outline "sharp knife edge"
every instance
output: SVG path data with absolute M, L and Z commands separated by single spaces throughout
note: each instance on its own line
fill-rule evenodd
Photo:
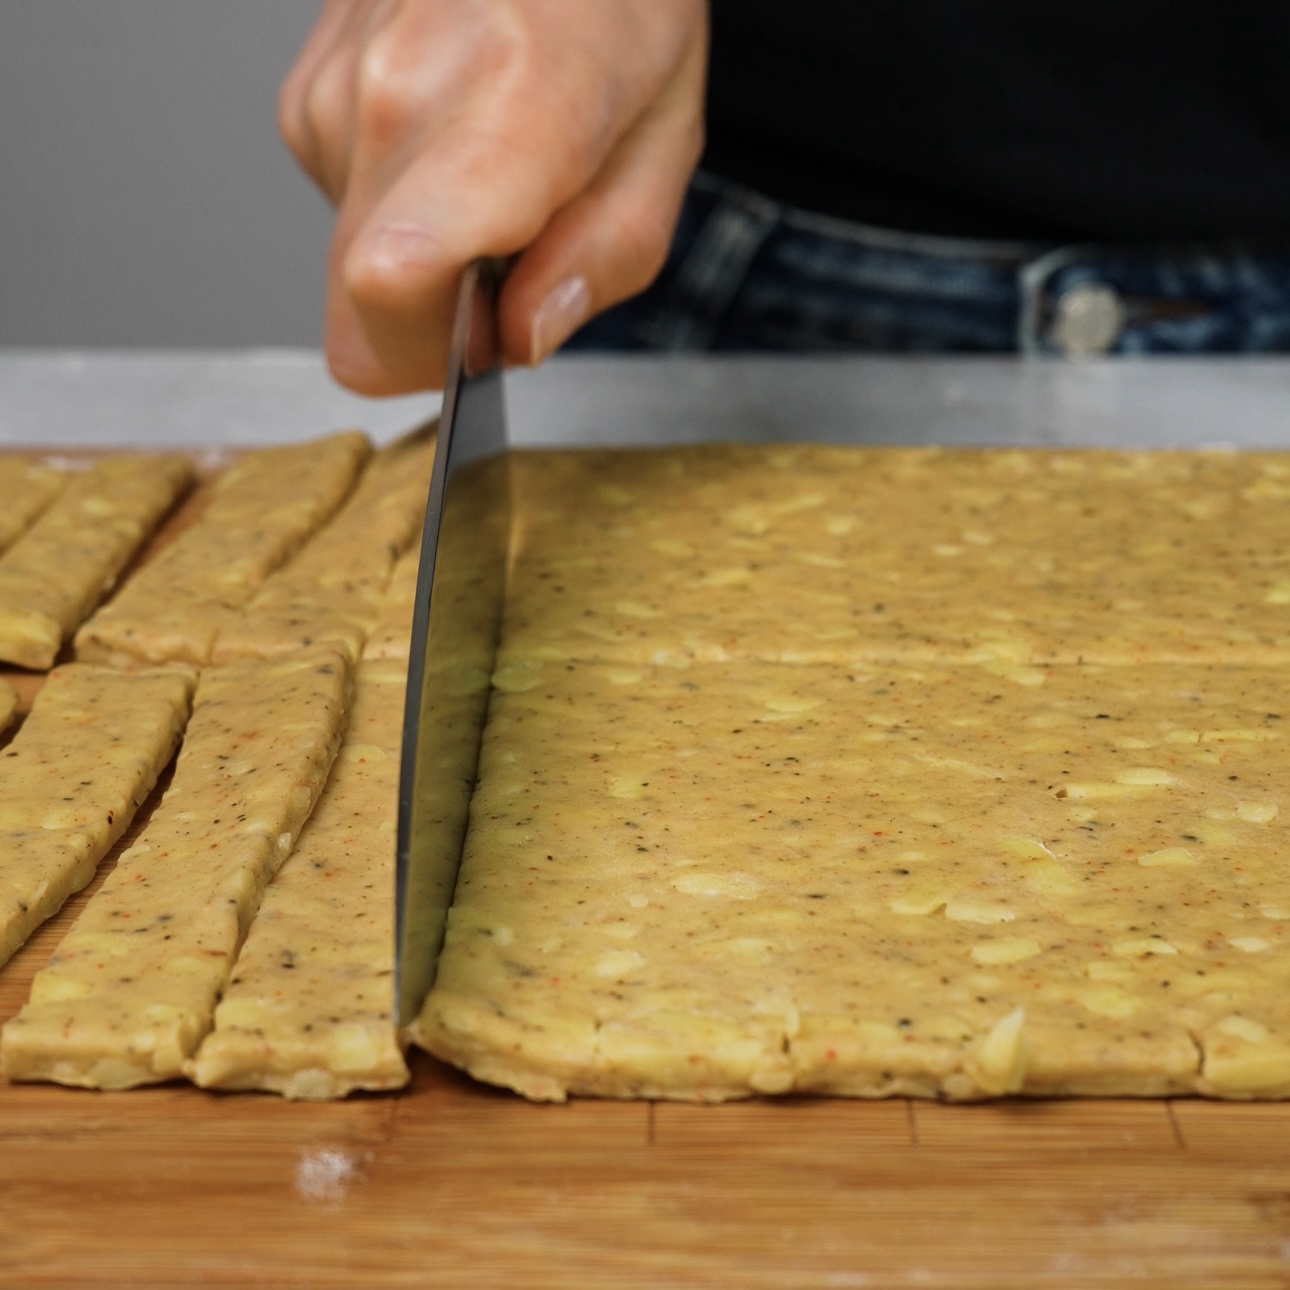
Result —
M 491 261 L 472 263 L 463 276 L 455 311 L 445 393 L 423 532 L 411 638 L 400 772 L 396 853 L 394 1008 L 396 1025 L 404 1027 L 414 1019 L 433 981 L 464 842 L 500 622 L 510 518 L 508 439 L 495 308 L 503 270 Z

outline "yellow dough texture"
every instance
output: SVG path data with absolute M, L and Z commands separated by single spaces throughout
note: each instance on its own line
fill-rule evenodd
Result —
M 0 1072 L 14 1080 L 44 1080 L 95 1088 L 124 1088 L 178 1077 L 211 1025 L 214 1008 L 265 887 L 288 854 L 322 789 L 340 743 L 349 699 L 350 666 L 342 653 L 319 647 L 285 659 L 234 665 L 203 672 L 172 783 L 143 829 L 69 930 L 50 961 L 34 978 L 29 1002 L 0 1034 Z
M 134 575 L 117 596 L 85 623 L 75 639 L 78 659 L 124 666 L 136 662 L 181 661 L 198 665 L 209 663 L 216 635 L 235 620 L 271 572 L 288 560 L 341 504 L 372 448 L 360 432 L 349 431 L 311 442 L 250 452 L 220 477 L 208 506 L 196 522 Z
M 385 590 L 375 623 L 364 644 L 363 659 L 408 661 L 412 619 L 420 557 L 420 545 L 418 541 L 400 556 L 395 564 Z
M 405 683 L 405 667 L 389 662 L 365 662 L 359 667 L 352 717 L 326 789 L 292 853 L 271 884 L 236 963 L 228 989 L 215 1011 L 215 1026 L 188 1067 L 190 1076 L 202 1087 L 273 1090 L 291 1098 L 320 1099 L 340 1097 L 356 1089 L 378 1090 L 401 1087 L 409 1079 L 392 1018 L 393 887 L 399 762 Z
M 43 671 L 53 665 L 63 641 L 105 596 L 192 479 L 192 467 L 185 458 L 173 456 L 115 455 L 103 458 L 85 472 L 77 474 L 18 540 L 0 558 L 0 660 Z
M 0 733 L 4 732 L 12 722 L 17 712 L 19 701 L 19 697 L 13 686 L 8 682 L 0 678 Z
M 1290 872 L 1285 865 L 1290 757 L 1290 680 L 1278 669 L 1176 664 L 1030 667 L 794 666 L 746 662 L 681 668 L 516 663 L 498 672 L 465 857 L 437 979 L 416 1026 L 416 1041 L 481 1078 L 550 1101 L 573 1093 L 711 1100 L 785 1091 L 966 1100 L 1007 1094 L 1149 1096 L 1197 1093 L 1226 1098 L 1290 1097 Z
M 53 500 L 66 484 L 70 475 L 24 456 L 0 454 L 0 553 L 8 548 Z
M 173 755 L 188 716 L 195 678 L 183 671 L 125 671 L 70 663 L 51 672 L 20 731 L 0 754 L 0 964 L 4 963 L 34 930 L 92 878 L 99 863 L 129 825 Z
M 1221 662 L 1276 665 L 1290 661 L 1290 549 L 1283 520 L 1290 495 L 1290 460 L 1277 454 L 1009 451 L 710 444 L 666 451 L 521 453 L 516 464 L 517 555 L 508 600 L 504 658 L 675 664 L 745 660 L 802 663 L 919 662 Z
M 434 435 L 423 433 L 388 446 L 373 457 L 348 501 L 293 561 L 269 577 L 247 606 L 243 616 L 222 630 L 215 643 L 213 662 L 220 663 L 247 657 L 269 657 L 319 643 L 335 644 L 356 661 L 379 614 L 383 596 L 395 559 L 421 531 L 434 452 Z

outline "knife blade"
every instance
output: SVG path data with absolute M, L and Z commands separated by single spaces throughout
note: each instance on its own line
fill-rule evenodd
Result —
M 432 984 L 462 854 L 487 705 L 504 592 L 510 513 L 508 441 L 496 305 L 504 269 L 493 261 L 478 261 L 467 268 L 458 293 L 434 467 L 428 495 L 413 616 L 401 758 L 396 849 L 394 1014 L 400 1028 L 412 1021 Z

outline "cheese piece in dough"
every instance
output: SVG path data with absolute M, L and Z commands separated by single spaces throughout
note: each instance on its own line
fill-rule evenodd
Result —
M 192 467 L 184 457 L 172 456 L 112 455 L 99 460 L 88 470 L 76 476 L 34 523 L 0 558 L 0 659 L 34 669 L 46 669 L 53 665 L 62 643 L 102 599 L 192 479 Z
M 480 1077 L 546 1100 L 576 1094 L 709 1099 L 788 1092 L 968 1099 L 1006 1095 L 1290 1097 L 1290 882 L 1283 863 L 1290 764 L 1290 684 L 1276 669 L 1181 665 L 994 670 L 982 667 L 810 667 L 741 663 L 683 669 L 561 664 L 504 666 L 496 677 L 468 840 L 437 978 L 417 1024 L 415 1040 Z
M 0 454 L 0 553 L 8 548 L 53 500 L 66 484 L 70 475 L 25 457 Z
M 235 619 L 271 571 L 283 564 L 340 505 L 371 448 L 364 435 L 352 430 L 316 441 L 249 452 L 219 478 L 207 507 L 198 519 L 129 580 L 120 593 L 83 626 L 76 639 L 77 657 L 83 660 L 121 665 L 135 661 L 208 663 L 216 634 Z
M 202 1087 L 273 1090 L 292 1098 L 335 1098 L 357 1089 L 388 1089 L 402 1086 L 409 1078 L 391 1015 L 395 830 L 406 669 L 396 662 L 365 662 L 359 666 L 351 720 L 326 789 L 292 853 L 270 885 L 233 970 L 229 987 L 215 1011 L 215 1024 L 188 1068 L 190 1076 Z
M 123 1088 L 178 1077 L 210 1027 L 216 1001 L 265 887 L 291 849 L 320 792 L 340 743 L 348 699 L 350 665 L 342 654 L 317 648 L 280 660 L 242 664 L 203 672 L 173 781 L 139 837 L 125 852 L 33 982 L 30 1000 L 0 1035 L 0 1072 L 15 1080 L 45 1080 L 88 1087 Z
M 218 663 L 249 657 L 267 657 L 318 643 L 335 644 L 356 660 L 379 612 L 383 593 L 395 559 L 421 531 L 434 452 L 434 436 L 425 432 L 390 444 L 372 458 L 350 498 L 294 560 L 268 578 L 239 618 L 219 632 L 212 659 Z
M 188 715 L 195 677 L 180 671 L 124 671 L 72 663 L 51 671 L 20 731 L 0 755 L 0 964 L 7 960 L 42 922 L 54 914 L 70 895 L 89 883 L 98 865 L 130 823 L 174 753 Z

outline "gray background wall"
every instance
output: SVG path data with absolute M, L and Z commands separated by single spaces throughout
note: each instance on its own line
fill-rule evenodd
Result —
M 330 228 L 330 209 L 295 167 L 275 131 L 275 90 L 318 13 L 319 0 L 0 0 L 0 345 L 113 346 L 214 346 L 315 345 L 320 331 L 323 261 Z

